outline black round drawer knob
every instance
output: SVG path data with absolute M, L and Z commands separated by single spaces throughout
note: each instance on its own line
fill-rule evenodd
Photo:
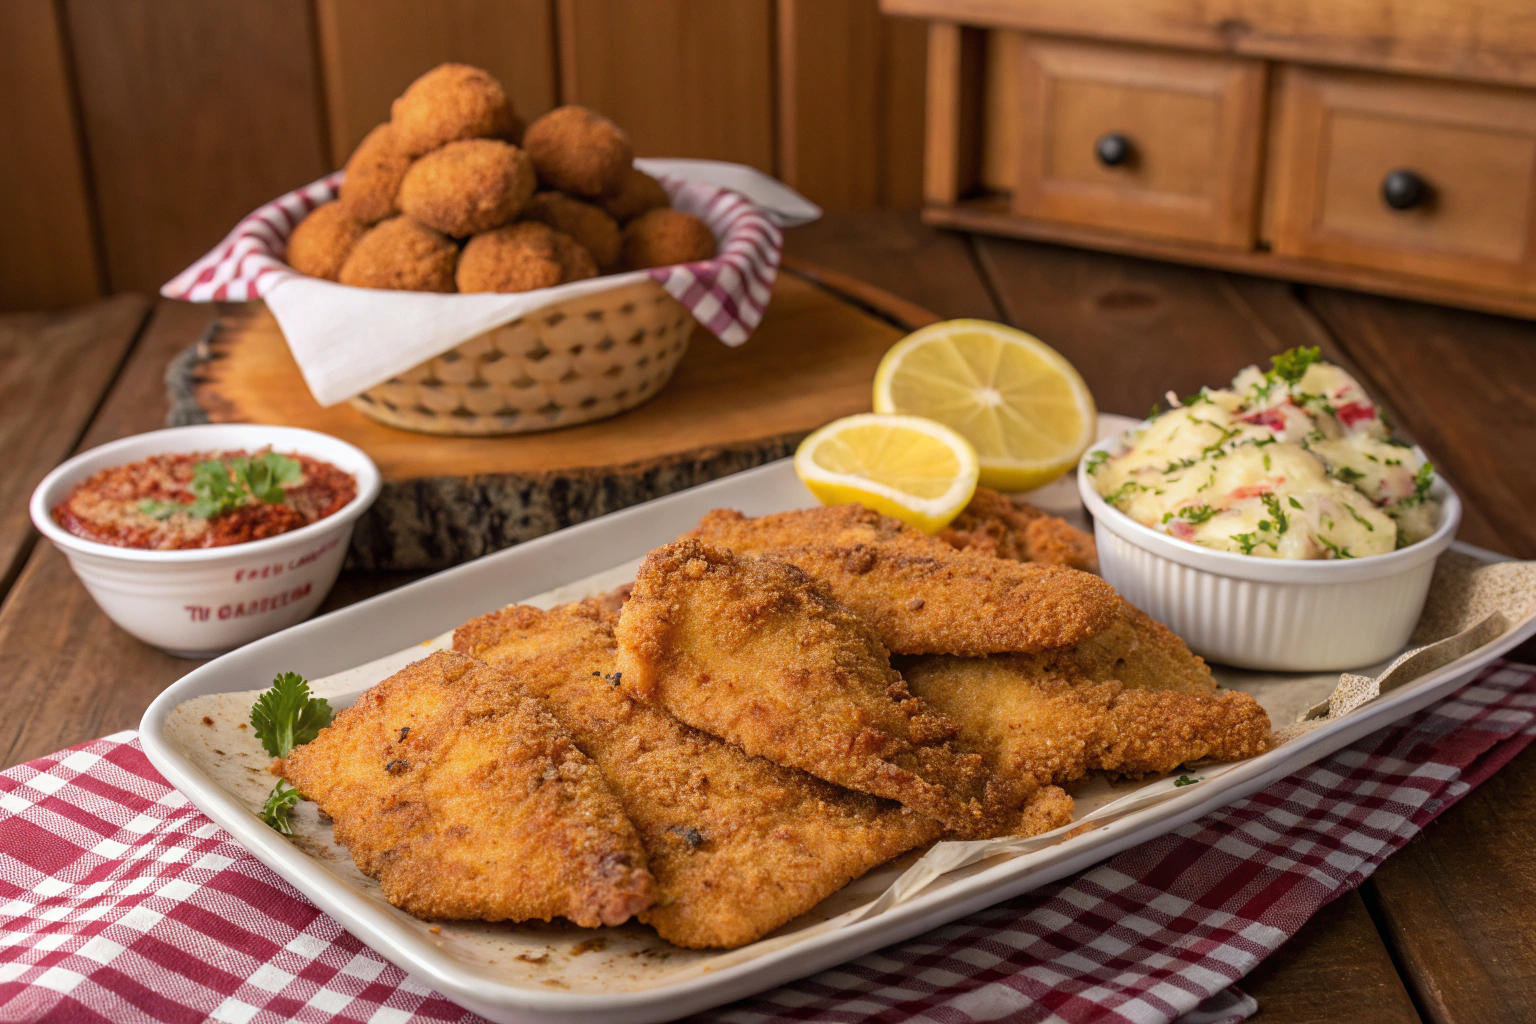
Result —
M 1430 196 L 1430 187 L 1424 179 L 1410 170 L 1398 169 L 1387 174 L 1382 181 L 1381 190 L 1383 201 L 1392 209 L 1402 211 L 1412 209 L 1423 204 Z
M 1110 133 L 1102 136 L 1095 143 L 1095 153 L 1100 163 L 1107 167 L 1117 167 L 1130 163 L 1134 150 L 1132 143 L 1126 136 L 1119 133 Z

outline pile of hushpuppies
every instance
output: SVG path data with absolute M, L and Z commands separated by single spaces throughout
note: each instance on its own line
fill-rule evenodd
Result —
M 715 255 L 715 238 L 701 218 L 673 209 L 661 183 L 633 166 L 633 147 L 627 134 L 611 120 L 579 105 L 556 108 L 524 128 L 499 82 L 482 69 L 460 64 L 444 64 L 418 78 L 392 105 L 390 120 L 371 130 L 349 159 L 338 200 L 319 207 L 298 223 L 288 243 L 287 262 L 298 272 L 356 287 L 433 292 L 524 292 L 616 272 L 698 261 Z

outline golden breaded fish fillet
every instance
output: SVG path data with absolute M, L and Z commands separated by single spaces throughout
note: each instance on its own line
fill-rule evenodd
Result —
M 1078 644 L 1108 626 L 1117 612 L 1117 594 L 1105 581 L 1091 574 L 1059 566 L 1018 563 L 976 552 L 958 550 L 898 520 L 852 504 L 773 514 L 753 519 L 731 510 L 710 511 L 686 537 L 742 555 L 769 555 L 792 563 L 825 584 L 833 596 L 869 624 L 888 650 L 902 654 L 937 653 L 974 656 L 1002 652 L 1032 652 Z
M 690 948 L 735 947 L 751 942 L 804 912 L 876 865 L 938 836 L 939 824 L 890 802 L 836 787 L 795 769 L 782 767 L 685 725 L 662 708 L 635 702 L 617 683 L 615 641 L 603 602 L 589 601 L 544 611 L 524 606 L 510 607 L 468 622 L 455 632 L 454 648 L 501 667 L 519 688 L 545 699 L 581 749 L 597 763 L 637 829 L 656 879 L 657 903 L 639 915 L 666 940 Z
M 1096 769 L 1131 776 L 1165 772 L 1201 758 L 1228 761 L 1250 758 L 1267 750 L 1270 724 L 1267 714 L 1249 694 L 1230 690 L 1207 692 L 1175 688 L 1156 689 L 1133 686 L 1114 678 L 1095 680 L 1081 675 L 1039 674 L 1029 657 L 1003 655 L 977 659 L 931 656 L 914 659 L 902 669 L 912 691 L 956 722 L 962 739 L 985 753 L 990 768 L 1003 775 L 1030 777 L 1041 783 L 1069 783 Z
M 1027 503 L 1017 502 L 992 488 L 978 487 L 964 510 L 946 527 L 937 534 L 938 539 L 955 548 L 970 550 L 1016 561 L 1065 566 L 1094 573 L 1099 570 L 1094 536 Z
M 630 600 L 624 604 L 616 632 L 623 686 L 640 699 L 660 705 L 692 726 L 735 743 L 749 753 L 800 769 L 839 785 L 891 799 L 942 822 L 952 833 L 969 838 L 1014 830 L 1025 802 L 1035 793 L 987 772 L 980 756 L 953 745 L 954 724 L 911 696 L 874 633 L 805 572 L 778 559 L 743 557 L 687 539 L 653 550 L 641 565 Z
M 335 834 L 365 874 L 378 879 L 388 901 L 418 917 L 499 921 L 564 918 L 584 927 L 619 924 L 652 904 L 653 884 L 640 839 L 601 774 L 538 700 L 516 691 L 500 670 L 458 653 L 443 651 L 408 666 L 366 692 L 311 742 L 295 749 L 284 762 L 284 776 L 334 820 Z
M 1192 653 L 1181 638 L 1124 599 L 1117 597 L 1117 615 L 1107 628 L 1078 645 L 1031 654 L 1010 656 L 1009 662 L 1018 672 L 1031 677 L 1059 676 L 1101 682 L 1114 679 L 1134 688 L 1181 691 L 1193 694 L 1209 694 L 1216 690 L 1216 681 L 1203 659 Z

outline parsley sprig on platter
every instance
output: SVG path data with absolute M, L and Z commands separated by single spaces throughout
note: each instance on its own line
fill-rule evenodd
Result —
M 295 459 L 270 451 L 254 457 L 238 456 L 201 462 L 195 467 L 189 488 L 194 500 L 190 503 L 145 500 L 139 504 L 140 511 L 161 521 L 182 510 L 195 519 L 210 519 L 258 501 L 269 504 L 281 504 L 286 496 L 285 487 L 297 483 L 302 477 L 302 465 Z
M 296 673 L 288 672 L 275 677 L 272 687 L 262 693 L 252 708 L 250 724 L 267 753 L 276 758 L 284 758 L 296 747 L 312 741 L 320 731 L 331 723 L 333 713 L 326 699 L 312 696 L 306 680 Z M 290 814 L 302 794 L 285 780 L 280 780 L 268 795 L 261 813 L 262 820 L 283 835 L 292 835 Z

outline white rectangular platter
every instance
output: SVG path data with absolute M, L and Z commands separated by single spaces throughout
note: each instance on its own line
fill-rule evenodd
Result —
M 816 504 L 785 460 L 600 518 L 486 557 L 273 635 L 208 663 L 167 688 L 145 713 L 140 735 L 148 757 L 169 781 L 255 855 L 363 941 L 416 979 L 491 1020 L 507 1022 L 651 1022 L 679 1018 L 848 961 L 1070 874 L 1233 802 L 1456 689 L 1490 661 L 1536 632 L 1536 618 L 1528 619 L 1494 642 L 1254 759 L 1210 773 L 1205 783 L 1172 791 L 1157 802 L 1031 852 L 999 856 L 941 876 L 913 897 L 874 914 L 868 907 L 910 862 L 911 855 L 871 873 L 777 932 L 743 949 L 720 952 L 676 950 L 637 924 L 594 932 L 555 926 L 441 925 L 440 932 L 388 905 L 345 855 L 318 842 L 289 842 L 252 813 L 271 777 L 239 781 L 217 771 L 177 714 L 178 705 L 265 687 L 276 674 L 294 670 L 315 681 L 338 708 L 441 636 L 467 620 L 510 603 L 581 597 L 579 581 L 610 587 L 649 550 L 680 535 L 712 508 L 729 507 L 757 515 Z M 1273 688 L 1263 701 L 1279 727 L 1324 693 L 1275 694 Z M 1080 816 L 1116 794 L 1101 782 L 1078 793 Z

